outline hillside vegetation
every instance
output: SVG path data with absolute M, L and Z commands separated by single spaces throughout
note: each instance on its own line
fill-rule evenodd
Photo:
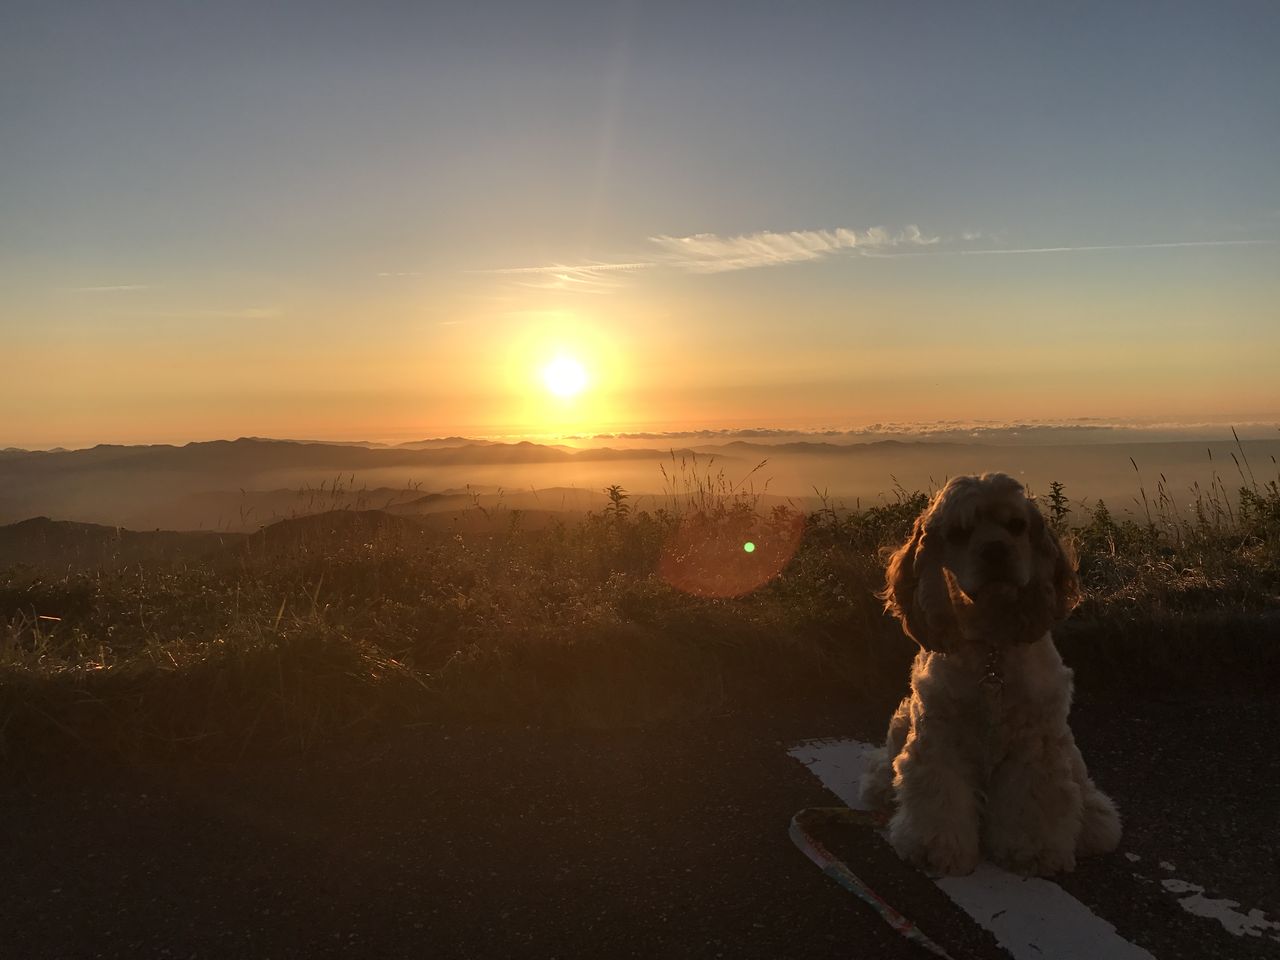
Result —
M 0 746 L 10 769 L 66 757 L 69 751 L 142 760 L 174 755 L 231 760 L 249 753 L 308 752 L 339 742 L 358 742 L 386 729 L 456 716 L 605 726 L 644 724 L 785 697 L 854 696 L 891 701 L 900 694 L 913 648 L 873 596 L 883 581 L 883 550 L 900 543 L 928 497 L 901 489 L 887 504 L 856 510 L 826 508 L 804 515 L 779 507 L 762 515 L 757 498 L 709 474 L 671 493 L 663 510 L 632 511 L 626 491 L 612 486 L 604 510 L 527 524 L 520 511 L 473 509 L 442 525 L 380 511 L 341 510 L 277 523 L 249 536 L 134 534 L 41 520 L 0 530 L 12 563 L 0 574 Z M 1280 490 L 1275 481 L 1245 486 L 1233 498 L 1214 488 L 1179 511 L 1159 488 L 1139 517 L 1118 518 L 1100 501 L 1085 508 L 1056 486 L 1042 508 L 1075 541 L 1088 600 L 1055 635 L 1086 692 L 1273 682 L 1280 664 Z

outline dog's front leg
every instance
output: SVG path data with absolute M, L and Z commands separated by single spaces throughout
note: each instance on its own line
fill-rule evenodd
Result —
M 1012 870 L 1029 875 L 1047 875 L 1074 869 L 1077 844 L 1082 825 L 1082 792 L 1072 770 L 1073 739 L 1068 729 L 1051 734 L 1032 727 L 1010 740 L 1008 751 L 989 777 L 983 823 L 983 841 L 990 858 Z
M 894 760 L 900 754 L 911 731 L 911 708 L 912 698 L 908 696 L 902 700 L 891 720 L 884 745 L 874 750 L 869 757 L 861 783 L 860 793 L 862 801 L 870 810 L 891 810 L 894 800 Z
M 925 736 L 916 736 L 908 741 L 894 762 L 894 786 L 897 808 L 889 824 L 889 842 L 901 857 L 925 869 L 939 874 L 962 875 L 973 871 L 979 860 L 979 832 L 974 770 L 957 750 L 946 744 L 929 744 Z

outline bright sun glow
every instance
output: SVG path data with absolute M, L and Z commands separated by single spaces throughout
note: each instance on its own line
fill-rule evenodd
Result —
M 551 392 L 562 397 L 572 397 L 581 392 L 587 384 L 587 374 L 581 363 L 570 357 L 561 355 L 542 369 L 543 382 Z

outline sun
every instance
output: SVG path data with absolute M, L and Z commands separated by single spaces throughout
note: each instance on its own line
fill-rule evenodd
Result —
M 576 396 L 586 387 L 588 380 L 586 371 L 580 362 L 570 356 L 560 355 L 545 366 L 542 370 L 543 381 L 548 390 L 558 396 L 566 398 Z

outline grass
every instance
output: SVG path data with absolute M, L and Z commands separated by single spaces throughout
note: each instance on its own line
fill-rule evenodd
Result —
M 444 532 L 377 511 L 343 510 L 287 521 L 208 555 L 52 574 L 20 566 L 0 573 L 0 750 L 9 769 L 60 761 L 74 747 L 91 756 L 138 760 L 180 755 L 231 761 L 249 754 L 306 753 L 402 727 L 457 716 L 610 726 L 684 718 L 765 697 L 830 694 L 891 700 L 899 692 L 913 648 L 872 595 L 882 582 L 884 549 L 900 543 L 928 496 L 900 489 L 883 505 L 848 511 L 829 504 L 806 516 L 782 508 L 762 517 L 750 479 L 732 484 L 709 462 L 672 461 L 662 508 L 633 511 L 626 490 L 611 486 L 605 511 L 528 530 L 518 510 L 495 513 Z M 1240 471 L 1244 483 L 1232 498 L 1220 483 L 1177 505 L 1162 482 L 1150 498 L 1140 484 L 1139 513 L 1119 517 L 1105 504 L 1072 502 L 1057 484 L 1045 504 L 1052 521 L 1076 541 L 1088 600 L 1057 636 L 1082 681 L 1101 687 L 1118 676 L 1223 678 L 1249 662 L 1252 681 L 1278 672 L 1273 613 L 1280 609 L 1280 487 Z M 775 574 L 743 596 L 721 596 L 755 570 Z

